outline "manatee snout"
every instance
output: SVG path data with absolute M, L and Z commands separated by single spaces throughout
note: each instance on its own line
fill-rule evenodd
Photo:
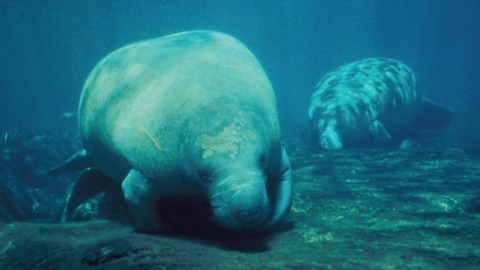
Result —
M 322 149 L 331 150 L 342 149 L 343 145 L 339 136 L 336 132 L 330 129 L 326 129 L 320 136 L 319 145 L 320 145 Z
M 254 188 L 245 188 L 235 193 L 226 207 L 233 215 L 235 223 L 239 225 L 241 229 L 248 230 L 257 227 L 263 223 L 268 216 L 270 209 L 268 199 L 265 193 L 261 191 Z
M 270 213 L 270 205 L 267 194 L 264 181 L 254 181 L 252 182 L 248 181 L 248 183 L 237 183 L 238 186 L 228 184 L 230 188 L 227 190 L 221 191 L 212 197 L 211 203 L 214 209 L 215 218 L 219 223 L 228 228 L 239 231 L 250 231 L 260 227 L 264 223 L 265 223 Z

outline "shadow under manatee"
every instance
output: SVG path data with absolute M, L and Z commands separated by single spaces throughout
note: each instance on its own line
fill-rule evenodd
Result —
M 196 196 L 173 196 L 159 199 L 156 203 L 156 211 L 165 225 L 165 230 L 158 232 L 150 233 L 150 235 L 161 237 L 181 238 L 214 246 L 227 250 L 233 250 L 250 253 L 263 252 L 268 250 L 268 242 L 275 234 L 287 231 L 293 229 L 293 224 L 286 221 L 281 222 L 270 231 L 263 233 L 241 233 L 224 228 L 214 221 L 214 214 L 207 198 Z M 134 227 L 133 220 L 119 185 L 111 186 L 106 192 L 101 193 L 78 207 L 73 215 L 73 221 L 79 221 L 99 218 L 103 218 L 115 221 L 130 226 Z
M 190 196 L 180 196 L 178 197 L 168 197 L 160 199 L 157 203 L 157 212 L 165 223 L 168 229 L 160 233 L 163 236 L 168 236 L 185 238 L 217 246 L 223 249 L 240 251 L 250 253 L 263 252 L 268 250 L 268 242 L 275 234 L 293 229 L 293 224 L 283 221 L 270 231 L 263 233 L 243 233 L 230 230 L 223 227 L 214 221 L 214 216 L 213 211 L 207 199 L 202 197 Z

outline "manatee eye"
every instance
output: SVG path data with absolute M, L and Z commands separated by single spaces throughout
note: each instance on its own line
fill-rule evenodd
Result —
M 209 183 L 213 181 L 212 177 L 211 179 L 211 174 L 208 170 L 204 169 L 199 169 L 197 172 L 198 175 L 201 181 L 205 183 Z

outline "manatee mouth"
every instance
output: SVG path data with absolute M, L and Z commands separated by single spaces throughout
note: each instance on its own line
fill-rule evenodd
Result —
M 232 220 L 235 225 L 234 228 L 241 230 L 249 230 L 259 226 L 265 221 L 268 215 L 269 211 L 269 207 L 268 200 L 265 195 L 258 191 L 253 189 L 248 188 L 237 192 L 232 198 L 228 205 L 226 206 L 231 215 L 234 220 Z
M 227 228 L 239 231 L 248 231 L 253 230 L 266 222 L 270 212 L 270 207 L 265 187 L 265 181 L 250 181 L 246 183 L 243 181 L 234 181 L 236 182 L 243 182 L 242 184 L 211 196 L 211 202 L 214 212 L 216 221 Z

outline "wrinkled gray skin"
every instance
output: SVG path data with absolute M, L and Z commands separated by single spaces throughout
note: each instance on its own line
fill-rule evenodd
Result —
M 135 43 L 116 50 L 99 62 L 87 79 L 80 100 L 78 119 L 83 143 L 88 157 L 105 174 L 120 183 L 138 229 L 147 232 L 162 230 L 164 225 L 155 211 L 155 202 L 161 197 L 179 195 L 194 195 L 207 196 L 214 211 L 215 220 L 225 227 L 239 231 L 259 231 L 268 230 L 288 214 L 291 206 L 292 194 L 291 168 L 284 150 L 281 145 L 275 98 L 271 85 L 258 61 L 244 45 L 227 35 L 211 31 L 194 31 L 180 33 L 156 39 Z
M 367 58 L 340 67 L 325 75 L 317 85 L 309 107 L 309 117 L 314 133 L 314 144 L 323 149 L 334 150 L 346 147 L 371 146 L 385 146 L 407 134 L 411 131 L 443 128 L 450 122 L 451 114 L 448 110 L 423 97 L 423 93 L 417 86 L 414 72 L 407 66 L 398 60 L 385 58 Z

